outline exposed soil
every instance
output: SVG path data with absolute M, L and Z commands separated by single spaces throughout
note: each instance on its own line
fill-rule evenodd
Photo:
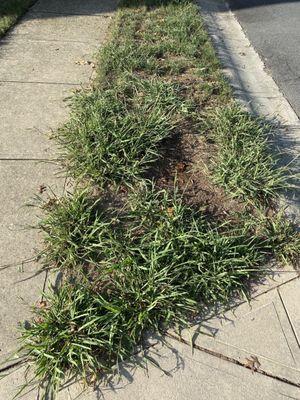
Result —
M 151 175 L 155 177 L 158 187 L 172 189 L 175 178 L 179 189 L 182 193 L 187 204 L 200 208 L 208 215 L 216 217 L 218 219 L 222 219 L 234 213 L 243 211 L 245 207 L 243 203 L 232 198 L 225 193 L 223 189 L 214 184 L 210 171 L 216 152 L 215 144 L 209 142 L 204 136 L 193 134 L 183 133 L 175 136 L 165 144 L 164 158 L 160 163 L 157 169 L 151 171 Z
M 161 150 L 162 157 L 159 163 L 148 172 L 146 177 L 155 180 L 158 187 L 172 189 L 176 180 L 178 188 L 182 194 L 186 203 L 197 208 L 201 208 L 207 216 L 220 220 L 245 210 L 245 204 L 240 200 L 233 199 L 225 193 L 221 187 L 214 184 L 211 172 L 213 167 L 213 163 L 217 161 L 217 147 L 213 140 L 206 135 L 201 129 L 193 117 L 187 117 L 179 123 L 172 138 L 166 140 Z M 196 113 L 200 116 L 203 109 L 220 101 L 218 92 L 210 95 L 208 100 L 202 88 L 201 78 L 194 75 L 192 70 L 176 75 L 166 75 L 160 78 L 168 82 L 178 83 L 181 87 L 181 94 L 184 99 L 191 99 L 196 106 Z

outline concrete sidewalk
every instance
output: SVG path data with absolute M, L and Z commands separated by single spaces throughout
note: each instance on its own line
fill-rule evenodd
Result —
M 102 43 L 115 5 L 113 1 L 84 0 L 40 0 L 0 44 L 0 106 L 2 123 L 0 129 L 1 140 L 0 169 L 2 186 L 1 199 L 3 206 L 1 210 L 1 264 L 11 266 L 1 271 L 0 308 L 0 356 L 1 362 L 16 346 L 16 323 L 30 317 L 29 305 L 37 301 L 45 280 L 44 276 L 31 277 L 37 270 L 36 263 L 25 263 L 21 269 L 22 262 L 34 256 L 34 249 L 40 241 L 36 231 L 24 231 L 21 227 L 36 222 L 36 212 L 22 206 L 35 194 L 39 194 L 40 185 L 49 186 L 60 193 L 64 190 L 64 180 L 57 179 L 55 165 L 39 161 L 55 158 L 56 150 L 45 134 L 56 127 L 68 116 L 63 100 L 73 88 L 88 83 L 92 72 L 90 65 L 75 64 L 77 60 L 89 60 Z M 147 369 L 137 368 L 132 365 L 122 365 L 121 380 L 100 388 L 96 391 L 86 391 L 79 398 L 85 400 L 94 400 L 102 398 L 109 400 L 220 400 L 269 400 L 300 399 L 300 281 L 297 272 L 288 269 L 284 271 L 278 271 L 253 290 L 253 298 L 250 304 L 243 302 L 225 313 L 213 317 L 182 333 L 180 338 L 171 332 L 165 343 L 159 338 L 154 339 L 149 355 L 159 368 L 148 361 Z M 219 0 L 201 1 L 207 24 L 215 29 L 212 34 L 220 52 L 226 56 L 221 59 L 235 86 L 235 66 L 229 62 L 240 52 L 247 55 L 238 55 L 253 59 L 252 48 L 246 46 L 242 30 L 235 25 L 234 37 L 229 37 L 226 28 L 235 24 Z M 24 367 L 10 369 L 11 374 L 0 381 L 0 400 L 9 400 L 24 381 Z M 245 96 L 255 92 L 255 85 L 262 79 L 271 84 L 259 68 L 247 70 L 247 61 L 238 81 L 242 85 L 235 90 L 238 95 L 242 90 Z M 58 400 L 74 400 L 82 389 L 79 385 L 75 384 L 61 391 Z M 255 105 L 267 114 L 275 107 L 272 101 L 266 104 L 264 99 L 271 96 L 262 96 Z M 33 391 L 23 396 L 24 400 L 39 399 L 39 392 Z M 274 87 L 273 100 L 282 106 L 282 100 Z M 285 109 L 286 124 L 294 114 Z M 246 80 L 253 74 L 261 79 Z M 224 46 L 227 41 L 231 39 L 230 46 Z
M 56 129 L 66 118 L 68 113 L 64 100 L 73 90 L 89 83 L 93 71 L 91 65 L 77 62 L 83 60 L 90 61 L 103 42 L 116 2 L 108 0 L 67 1 L 39 0 L 29 11 L 19 23 L 0 41 L 0 109 L 1 114 L 0 137 L 0 180 L 1 184 L 0 201 L 0 243 L 0 360 L 1 364 L 16 348 L 17 324 L 31 315 L 30 306 L 37 302 L 45 284 L 45 274 L 37 274 L 39 265 L 33 261 L 41 241 L 38 232 L 27 227 L 38 223 L 38 209 L 26 207 L 37 195 L 47 199 L 47 193 L 51 190 L 60 196 L 64 189 L 65 180 L 55 160 L 57 151 L 49 138 L 52 130 Z M 7 397 L 0 396 L 1 400 Z

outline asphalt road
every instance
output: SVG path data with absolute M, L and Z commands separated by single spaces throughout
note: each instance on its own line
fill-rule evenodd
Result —
M 249 39 L 256 50 L 264 61 L 271 74 L 297 114 L 300 118 L 300 1 L 290 0 L 291 1 L 277 0 L 229 0 L 230 6 Z

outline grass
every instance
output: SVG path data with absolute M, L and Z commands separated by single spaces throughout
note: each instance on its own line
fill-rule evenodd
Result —
M 142 189 L 132 192 L 122 210 L 106 209 L 99 203 L 99 199 L 94 200 L 84 191 L 65 199 L 52 210 L 42 226 L 48 233 L 47 240 L 48 246 L 47 255 L 55 267 L 61 270 L 67 270 L 73 275 L 84 269 L 84 274 L 94 273 L 102 279 L 101 272 L 118 268 L 125 271 L 127 262 L 135 264 L 145 271 L 151 270 L 150 263 L 159 261 L 158 270 L 169 268 L 176 277 L 176 281 L 196 297 L 207 302 L 218 300 L 228 301 L 228 296 L 240 281 L 243 288 L 242 276 L 250 278 L 250 270 L 261 263 L 262 259 L 258 248 L 267 251 L 267 239 L 258 236 L 258 243 L 254 243 L 255 239 L 251 234 L 251 229 L 223 223 L 207 223 L 203 213 L 185 205 L 181 197 L 175 194 L 171 197 L 167 190 L 159 190 L 149 183 L 142 183 Z M 197 276 L 195 283 L 193 277 L 195 272 Z
M 160 2 L 161 6 L 150 10 L 140 2 L 140 7 L 121 7 L 112 30 L 112 38 L 101 52 L 97 79 L 94 90 L 90 93 L 82 93 L 73 99 L 71 120 L 59 131 L 57 137 L 63 149 L 66 165 L 73 177 L 89 180 L 103 188 L 109 185 L 130 184 L 144 177 L 152 166 L 164 156 L 163 148 L 166 139 L 170 139 L 188 121 L 192 131 L 204 135 L 206 128 L 208 138 L 214 140 L 219 150 L 211 166 L 211 172 L 218 184 L 234 197 L 265 204 L 275 197 L 279 191 L 287 187 L 287 169 L 278 165 L 278 157 L 275 150 L 270 151 L 271 127 L 244 111 L 232 101 L 229 87 L 221 74 L 219 64 L 202 22 L 197 13 L 195 5 L 190 2 L 170 2 Z
M 126 75 L 111 87 L 104 91 L 96 90 L 89 94 L 84 93 L 76 97 L 70 122 L 59 131 L 58 137 L 66 153 L 65 158 L 74 176 L 88 178 L 102 187 L 112 184 L 129 184 L 135 180 L 141 178 L 147 167 L 157 161 L 160 156 L 159 147 L 163 140 L 171 136 L 180 117 L 180 112 L 184 112 L 187 108 L 186 101 L 180 97 L 178 85 L 163 82 L 154 79 L 148 80 L 142 80 L 130 75 Z
M 179 319 L 180 312 L 188 312 L 194 304 L 187 299 L 186 295 L 181 288 L 168 288 L 162 271 L 149 271 L 148 276 L 138 270 L 128 268 L 127 274 L 115 273 L 114 284 L 110 291 L 99 293 L 84 285 L 66 285 L 56 294 L 49 295 L 44 307 L 36 310 L 36 317 L 29 330 L 24 330 L 25 349 L 29 358 L 34 360 L 37 367 L 35 371 L 35 377 L 44 386 L 46 399 L 54 397 L 63 381 L 66 377 L 83 379 L 88 384 L 93 383 L 123 360 L 129 358 L 136 348 L 136 343 L 140 342 L 145 328 L 151 328 L 156 329 L 160 318 L 164 317 L 166 321 L 172 319 Z M 160 280 L 164 282 L 165 286 L 161 292 Z
M 142 344 L 146 331 L 162 331 L 173 324 L 187 325 L 195 315 L 209 307 L 226 305 L 237 296 L 249 296 L 249 283 L 266 273 L 267 264 L 275 259 L 281 262 L 297 264 L 300 247 L 300 235 L 276 207 L 276 199 L 280 191 L 289 184 L 286 177 L 287 170 L 277 165 L 277 156 L 271 153 L 270 128 L 234 104 L 229 87 L 220 71 L 220 67 L 196 6 L 190 1 L 149 1 L 124 2 L 117 12 L 110 39 L 101 52 L 97 78 L 91 91 L 82 91 L 73 98 L 70 120 L 56 134 L 63 150 L 63 162 L 76 180 L 76 188 L 73 193 L 42 205 L 47 214 L 39 226 L 45 233 L 45 249 L 42 256 L 45 267 L 60 270 L 64 276 L 61 287 L 48 293 L 43 301 L 34 308 L 34 318 L 30 326 L 22 331 L 22 352 L 30 363 L 34 377 L 44 389 L 46 398 L 54 398 L 65 379 L 75 377 L 90 385 L 114 370 Z M 207 213 L 207 204 L 188 195 L 187 185 L 209 192 L 209 203 L 220 211 Z M 195 153 L 202 162 L 196 166 Z M 228 200 L 225 191 L 236 200 Z
M 289 186 L 290 175 L 287 167 L 279 166 L 279 157 L 271 145 L 271 127 L 258 118 L 252 116 L 236 104 L 235 104 L 214 110 L 208 119 L 209 129 L 218 146 L 218 156 L 216 159 L 214 167 L 214 174 L 216 182 L 224 187 L 231 196 L 265 204 L 276 197 L 281 191 Z
M 219 69 L 219 64 L 215 56 L 206 32 L 203 28 L 203 22 L 199 17 L 195 18 L 195 6 L 188 1 L 178 2 L 164 1 L 161 6 L 149 12 L 147 6 L 142 6 L 138 9 L 124 8 L 119 11 L 113 31 L 113 37 L 109 44 L 105 47 L 101 55 L 101 63 L 99 67 L 99 75 L 106 83 L 119 76 L 126 71 L 133 73 L 137 71 L 162 76 L 179 73 L 194 67 L 198 76 L 206 77 L 210 81 L 211 89 L 228 90 Z
M 241 219 L 238 224 L 231 221 L 224 222 L 208 221 L 203 211 L 187 206 L 181 196 L 175 191 L 157 189 L 152 182 L 143 182 L 138 189 L 132 190 L 122 208 L 108 207 L 103 199 L 95 198 L 86 190 L 77 192 L 53 204 L 41 226 L 47 233 L 46 264 L 64 272 L 64 282 L 61 289 L 48 293 L 45 299 L 34 310 L 35 317 L 30 326 L 23 330 L 21 353 L 25 352 L 28 361 L 33 364 L 34 377 L 43 387 L 46 398 L 54 398 L 65 379 L 81 379 L 87 384 L 91 384 L 118 369 L 118 365 L 129 358 L 143 342 L 146 333 L 150 331 L 163 333 L 165 328 L 177 324 L 186 327 L 191 319 L 210 305 L 227 305 L 235 294 L 249 295 L 249 281 L 265 274 L 268 261 L 274 257 L 290 262 L 299 255 L 299 236 L 281 214 L 275 219 L 263 216 Z
M 24 14 L 24 13 L 36 0 L 2 0 L 0 6 L 0 38 L 6 33 L 8 29 L 14 25 L 20 16 Z
M 121 8 L 116 18 L 111 40 L 101 52 L 97 79 L 94 90 L 89 95 L 83 94 L 75 97 L 72 106 L 72 117 L 69 123 L 58 132 L 58 139 L 64 150 L 64 157 L 70 173 L 77 178 L 87 179 L 103 187 L 110 184 L 131 183 L 140 178 L 163 156 L 161 149 L 165 139 L 171 138 L 180 125 L 196 111 L 195 96 L 199 100 L 197 106 L 227 96 L 229 90 L 218 68 L 218 64 L 200 18 L 195 17 L 196 10 L 195 6 L 187 2 L 180 3 L 170 2 L 165 6 L 161 6 L 149 13 L 146 6 L 136 8 Z M 170 78 L 187 69 L 193 70 L 193 81 L 186 85 Z M 197 93 L 191 93 L 197 87 Z M 218 92 L 218 96 L 211 95 Z
M 258 269 L 271 253 L 270 239 L 257 235 L 247 226 L 233 226 L 228 223 L 221 225 L 208 223 L 201 212 L 186 206 L 176 192 L 171 197 L 167 190 L 158 190 L 149 184 L 132 193 L 125 207 L 126 212 L 120 212 L 114 209 L 104 211 L 98 200 L 87 197 L 85 190 L 55 205 L 46 224 L 48 235 L 48 255 L 57 268 L 68 270 L 68 280 L 58 292 L 47 296 L 46 302 L 35 310 L 35 318 L 30 327 L 23 331 L 24 351 L 36 367 L 34 377 L 44 384 L 48 396 L 56 393 L 64 378 L 81 378 L 87 383 L 91 383 L 132 354 L 147 331 L 162 331 L 163 327 L 176 323 L 183 325 L 206 304 L 228 302 L 234 291 L 246 291 L 249 278 L 258 274 Z

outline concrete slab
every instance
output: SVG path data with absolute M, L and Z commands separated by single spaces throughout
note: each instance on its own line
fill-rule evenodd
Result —
M 190 347 L 168 339 L 168 346 L 160 344 L 151 351 L 149 355 L 157 362 L 160 368 L 155 367 L 149 363 L 147 372 L 139 369 L 134 373 L 132 383 L 128 382 L 113 387 L 114 391 L 109 389 L 102 392 L 105 400 L 117 399 L 162 400 L 193 400 L 197 399 L 206 400 L 224 399 L 237 400 L 269 399 L 276 400 L 283 399 L 293 395 L 297 399 L 298 389 L 289 386 L 256 374 L 252 374 L 249 370 L 237 366 L 199 351 L 192 353 Z M 86 400 L 92 400 L 94 397 L 86 397 Z
M 286 266 L 286 267 L 279 266 L 277 264 L 270 266 L 270 270 L 267 276 L 263 278 L 258 282 L 253 283 L 251 290 L 251 298 L 255 298 L 259 296 L 285 284 L 293 280 L 299 276 L 299 272 L 294 269 L 294 268 Z M 241 302 L 245 302 L 245 299 L 242 299 Z
M 58 394 L 58 400 L 72 400 L 76 399 L 85 400 L 129 400 L 193 400 L 197 399 L 206 400 L 254 400 L 276 400 L 299 399 L 299 389 L 295 387 L 257 373 L 253 373 L 248 369 L 238 366 L 197 350 L 192 353 L 190 347 L 171 339 L 165 344 L 160 342 L 150 350 L 148 356 L 158 364 L 158 368 L 148 361 L 145 369 L 138 368 L 133 369 L 131 365 L 121 365 L 121 375 L 122 379 L 119 383 L 111 382 L 110 386 L 101 386 L 96 392 L 87 391 L 79 395 L 83 388 L 78 385 L 74 385 Z M 23 371 L 18 371 L 0 382 L 0 398 L 6 398 L 2 395 L 10 396 L 23 381 Z M 36 391 L 24 397 L 24 400 L 38 399 Z M 13 390 L 11 384 L 7 384 L 13 382 Z
M 93 16 L 94 15 L 89 16 L 89 24 L 86 23 L 86 16 L 76 15 L 66 15 L 50 13 L 34 12 L 34 8 L 33 11 L 28 12 L 22 20 L 20 24 L 16 25 L 5 39 L 6 42 L 12 38 L 15 40 L 23 40 L 30 41 L 34 40 L 41 41 L 62 41 L 91 42 L 98 45 L 103 42 L 107 31 L 107 28 L 111 21 L 111 15 L 109 14 Z
M 68 114 L 66 103 L 63 99 L 71 95 L 73 89 L 68 85 L 47 85 L 46 88 L 44 84 L 0 83 L 0 102 L 1 116 L 0 135 L 1 139 L 0 144 L 0 159 L 22 159 L 26 158 L 41 159 L 55 158 L 58 154 L 54 141 L 49 140 L 52 130 L 58 128 L 59 125 L 65 121 Z
M 97 46 L 91 43 L 69 42 L 45 42 L 33 41 L 29 42 L 25 41 L 20 42 L 13 40 L 6 42 L 1 42 L 0 55 L 0 81 L 32 82 L 76 84 L 88 83 L 93 71 L 91 65 L 79 65 L 75 63 L 79 60 L 90 60 L 93 53 L 97 50 Z M 22 58 L 20 61 L 20 54 L 22 54 Z
M 36 12 L 40 12 L 57 13 L 68 15 L 101 15 L 113 12 L 115 9 L 117 4 L 117 0 L 90 0 L 86 1 L 78 0 L 48 0 L 47 2 L 43 0 L 39 0 L 32 9 Z
M 58 195 L 63 194 L 65 179 L 61 170 L 58 166 L 48 162 L 41 162 L 25 160 L 21 161 L 0 161 L 0 177 L 1 185 L 0 200 L 1 208 L 0 212 L 1 220 L 1 231 L 0 266 L 14 263 L 18 263 L 33 256 L 35 252 L 34 249 L 39 242 L 33 239 L 37 239 L 37 233 L 35 229 L 24 230 L 24 227 L 34 226 L 38 221 L 41 214 L 39 208 L 27 206 L 36 201 L 34 197 L 39 196 L 47 198 L 48 193 L 52 191 Z M 40 192 L 40 186 L 46 186 L 43 196 Z
M 63 181 L 55 176 L 58 171 L 58 167 L 48 163 L 39 163 L 27 161 L 0 161 L 0 180 L 1 184 L 0 199 L 1 208 L 0 213 L 0 283 L 0 362 L 4 361 L 9 353 L 15 351 L 16 347 L 17 329 L 18 322 L 28 318 L 31 314 L 30 308 L 38 299 L 43 288 L 45 278 L 45 274 L 36 275 L 40 267 L 34 262 L 30 262 L 37 254 L 41 247 L 41 235 L 37 229 L 30 228 L 37 225 L 41 212 L 38 208 L 34 209 L 25 205 L 33 202 L 34 196 L 41 196 L 47 199 L 49 188 L 59 195 L 63 193 Z M 48 189 L 41 195 L 40 191 L 40 185 L 47 185 Z
M 209 350 L 238 361 L 239 363 L 246 364 L 253 356 L 257 358 L 260 364 L 259 368 L 267 373 L 296 383 L 300 381 L 300 347 L 295 333 L 300 315 L 300 308 L 296 306 L 297 302 L 296 288 L 299 288 L 299 278 L 254 299 L 249 304 L 245 303 L 229 311 L 204 321 L 188 330 L 184 330 L 181 335 L 185 341 Z M 286 311 L 290 307 L 290 316 Z M 293 326 L 290 321 L 295 321 Z M 282 299 L 286 298 L 286 304 Z

